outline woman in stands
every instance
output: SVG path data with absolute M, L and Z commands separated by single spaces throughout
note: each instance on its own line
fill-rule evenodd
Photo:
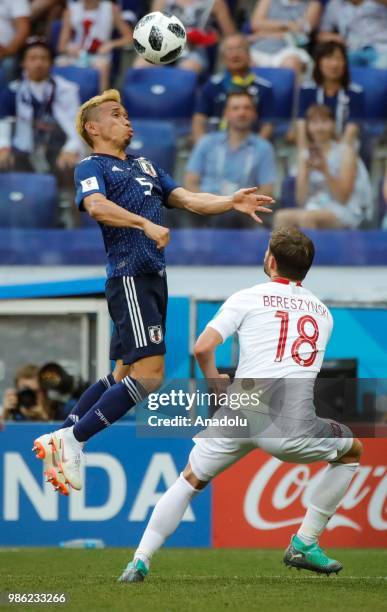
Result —
M 208 56 L 206 50 L 207 46 L 214 45 L 217 41 L 217 35 L 209 27 L 209 22 L 214 18 L 223 36 L 235 33 L 236 28 L 229 9 L 226 0 L 153 0 L 151 10 L 173 14 L 180 19 L 187 29 L 188 40 L 189 44 L 178 62 L 178 67 L 187 70 L 192 70 L 198 73 L 206 72 L 208 68 Z M 151 67 L 143 58 L 138 58 L 135 63 L 135 67 Z
M 364 98 L 362 86 L 350 83 L 350 77 L 346 50 L 342 43 L 332 41 L 317 45 L 314 56 L 315 64 L 313 72 L 313 81 L 303 84 L 300 90 L 297 130 L 298 141 L 301 146 L 305 145 L 306 139 L 305 115 L 309 107 L 313 104 L 324 104 L 331 108 L 335 118 L 336 134 L 342 141 L 352 145 L 356 142 L 359 132 L 359 123 L 364 117 Z
M 306 120 L 307 148 L 301 147 L 298 151 L 298 165 L 296 183 L 296 199 L 298 208 L 287 208 L 277 212 L 274 221 L 274 227 L 293 226 L 316 229 L 339 228 L 358 228 L 366 221 L 370 221 L 373 215 L 372 204 L 372 192 L 370 180 L 364 164 L 349 144 L 335 140 L 335 121 L 331 109 L 325 105 L 313 105 L 307 111 Z
M 309 42 L 310 35 L 318 26 L 322 11 L 322 3 L 318 0 L 258 0 L 251 18 L 252 40 L 251 52 L 254 63 L 258 66 L 267 67 L 284 67 L 293 69 L 299 74 L 304 71 L 311 60 L 306 50 L 302 48 Z
M 132 43 L 132 29 L 123 19 L 120 8 L 108 0 L 80 0 L 76 2 L 69 2 L 63 17 L 63 23 L 58 46 L 60 55 L 57 60 L 57 65 L 65 65 L 92 66 L 100 71 L 100 88 L 101 92 L 109 88 L 110 76 L 111 56 L 112 50 Z M 118 30 L 120 37 L 112 40 L 113 30 Z

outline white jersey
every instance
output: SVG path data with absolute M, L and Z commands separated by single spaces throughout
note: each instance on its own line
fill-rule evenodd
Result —
M 208 326 L 216 330 L 224 340 L 234 333 L 238 333 L 240 349 L 239 361 L 235 377 L 256 379 L 261 378 L 271 379 L 284 378 L 306 378 L 315 379 L 321 368 L 325 351 L 333 326 L 333 318 L 327 307 L 313 294 L 298 283 L 289 282 L 285 279 L 277 279 L 235 293 L 228 299 Z

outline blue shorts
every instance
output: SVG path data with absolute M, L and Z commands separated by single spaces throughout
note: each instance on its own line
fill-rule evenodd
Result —
M 124 364 L 129 365 L 145 357 L 165 354 L 166 350 L 165 341 L 165 330 L 168 295 L 166 274 L 164 270 L 159 273 L 136 276 L 115 277 L 107 280 L 105 290 L 109 313 L 114 325 L 110 349 L 110 360 L 122 359 Z

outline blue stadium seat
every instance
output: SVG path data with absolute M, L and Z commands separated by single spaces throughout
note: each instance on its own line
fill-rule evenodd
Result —
M 82 103 L 99 93 L 99 74 L 96 69 L 87 67 L 67 66 L 54 66 L 53 73 L 61 76 L 66 79 L 75 83 L 79 86 L 79 90 L 80 98 Z
M 170 174 L 173 174 L 176 152 L 176 134 L 174 126 L 170 123 L 161 121 L 149 120 L 133 120 L 134 136 L 127 152 L 138 157 L 146 157 L 161 167 Z
M 293 208 L 297 206 L 296 199 L 296 181 L 294 176 L 285 176 L 282 182 L 281 188 L 280 203 L 281 208 Z
M 272 118 L 276 120 L 290 121 L 292 117 L 295 89 L 295 73 L 293 70 L 285 68 L 268 68 L 254 67 L 253 70 L 256 74 L 270 82 L 272 84 L 273 98 L 273 105 Z
M 129 69 L 126 74 L 123 91 L 123 102 L 131 118 L 150 119 L 173 119 L 186 120 L 191 119 L 193 113 L 197 80 L 197 75 L 193 72 L 171 67 L 161 67 L 159 68 Z
M 57 214 L 57 183 L 54 176 L 46 174 L 22 173 L 13 172 L 11 173 L 0 173 L 0 227 L 7 228 L 49 228 L 55 226 Z
M 353 82 L 362 86 L 364 91 L 365 109 L 365 117 L 366 121 L 387 121 L 387 70 L 365 67 L 353 67 L 351 70 L 351 78 Z

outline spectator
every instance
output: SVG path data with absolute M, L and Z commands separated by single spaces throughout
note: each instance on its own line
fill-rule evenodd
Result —
M 310 57 L 304 49 L 300 48 L 308 43 L 310 34 L 318 27 L 322 11 L 322 3 L 318 0 L 292 0 L 288 1 L 278 0 L 258 0 L 251 21 L 251 27 L 253 31 L 252 57 L 256 65 L 271 67 L 284 67 L 294 69 L 299 75 L 310 62 Z
M 31 0 L 31 18 L 34 33 L 40 32 L 39 33 L 49 36 L 50 32 L 50 28 L 53 21 L 61 18 L 63 12 L 66 6 L 66 0 Z
M 324 104 L 330 107 L 335 117 L 336 127 L 336 134 L 340 139 L 349 144 L 353 144 L 359 133 L 358 122 L 364 118 L 364 96 L 362 86 L 351 84 L 345 47 L 340 43 L 333 41 L 317 45 L 314 56 L 315 63 L 313 73 L 313 81 L 302 86 L 300 91 L 297 129 L 298 133 L 299 144 L 305 146 L 306 141 L 305 124 L 305 115 L 308 108 L 313 104 Z
M 50 172 L 56 175 L 60 186 L 72 193 L 67 197 L 72 200 L 73 186 L 73 170 L 83 152 L 83 146 L 75 129 L 75 119 L 80 103 L 78 89 L 76 85 L 60 77 L 51 75 L 52 59 L 51 51 L 44 39 L 32 38 L 28 43 L 23 52 L 22 60 L 23 74 L 22 78 L 9 84 L 0 94 L 0 169 L 5 170 L 14 169 L 20 171 Z M 12 135 L 13 122 L 15 130 Z
M 214 17 L 221 32 L 225 36 L 235 32 L 236 28 L 228 6 L 226 0 L 153 0 L 151 7 L 151 11 L 159 11 L 173 14 L 179 18 L 186 27 L 189 43 L 184 52 L 178 61 L 178 66 L 183 69 L 192 70 L 198 73 L 205 72 L 208 68 L 208 56 L 205 47 L 216 43 L 217 39 L 216 35 L 208 29 L 208 23 L 211 17 Z M 135 63 L 135 67 L 150 67 L 151 65 L 141 58 L 138 58 Z
M 320 42 L 331 41 L 341 42 L 346 45 L 350 64 L 387 68 L 387 6 L 385 0 L 329 0 L 324 12 L 318 38 Z
M 273 225 L 277 228 L 283 226 L 296 226 L 306 228 L 358 228 L 364 220 L 372 218 L 372 190 L 367 170 L 353 148 L 346 143 L 335 141 L 335 123 L 331 109 L 323 105 L 312 105 L 306 113 L 306 129 L 308 140 L 308 149 L 299 149 L 296 185 L 296 197 L 298 209 L 282 209 L 276 213 Z
M 15 57 L 25 43 L 30 31 L 30 8 L 28 0 L 2 0 L 0 3 L 0 65 L 6 73 L 8 81 L 14 77 L 17 64 Z
M 270 83 L 256 75 L 250 68 L 251 61 L 247 38 L 241 34 L 234 34 L 227 37 L 223 42 L 221 47 L 223 59 L 226 70 L 212 77 L 206 82 L 198 96 L 192 127 L 193 140 L 195 143 L 205 134 L 208 120 L 217 127 L 220 125 L 227 96 L 230 91 L 246 91 L 254 97 L 256 103 L 257 113 L 261 120 L 261 125 L 256 126 L 259 135 L 264 138 L 269 138 L 272 133 L 272 126 L 269 121 L 272 105 L 272 87 Z
M 53 419 L 54 415 L 53 405 L 50 402 L 45 391 L 41 387 L 39 380 L 39 367 L 30 364 L 24 366 L 17 370 L 15 378 L 15 387 L 6 390 L 3 399 L 2 414 L 3 420 L 26 421 L 48 421 Z
M 80 0 L 76 2 L 69 2 L 68 7 L 63 14 L 63 24 L 58 45 L 60 55 L 57 59 L 57 65 L 67 65 L 90 66 L 95 67 L 100 72 L 100 88 L 101 92 L 108 89 L 110 81 L 111 55 L 113 49 L 121 48 L 132 43 L 132 28 L 124 21 L 120 8 L 108 0 Z M 119 32 L 120 37 L 112 40 L 114 28 Z
M 246 92 L 231 92 L 228 96 L 225 109 L 225 116 L 228 126 L 227 131 L 209 134 L 205 136 L 196 144 L 188 163 L 185 184 L 186 188 L 195 192 L 200 191 L 211 192 L 223 195 L 229 195 L 241 188 L 258 186 L 260 193 L 272 196 L 273 192 L 273 185 L 276 179 L 276 168 L 274 150 L 271 144 L 257 135 L 252 131 L 256 121 L 256 106 L 254 98 Z M 231 212 L 221 218 L 213 218 L 215 227 L 254 227 L 254 222 L 247 218 L 242 220 L 240 215 L 235 215 Z

